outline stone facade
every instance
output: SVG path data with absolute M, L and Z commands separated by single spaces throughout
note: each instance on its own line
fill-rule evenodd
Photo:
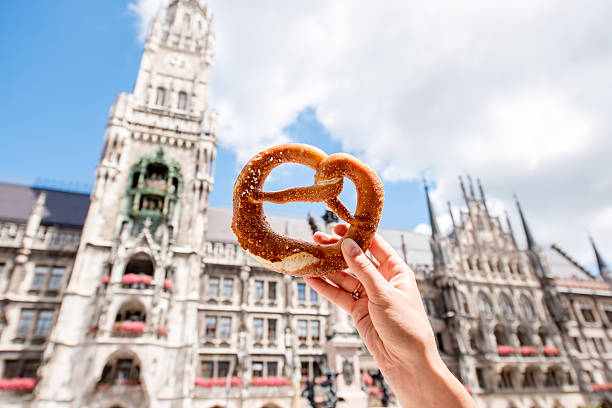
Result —
M 194 0 L 174 0 L 153 20 L 133 93 L 120 93 L 110 111 L 103 152 L 90 196 L 50 190 L 0 184 L 0 406 L 45 407 L 288 407 L 307 406 L 300 394 L 306 379 L 321 378 L 328 366 L 337 374 L 339 406 L 380 406 L 382 382 L 374 361 L 356 335 L 349 317 L 311 291 L 302 280 L 265 270 L 240 249 L 230 229 L 231 210 L 208 207 L 208 197 L 213 185 L 217 137 L 216 116 L 209 106 L 207 89 L 215 39 L 209 10 Z M 592 276 L 558 247 L 542 249 L 535 242 L 521 210 L 529 248 L 519 249 L 509 223 L 489 214 L 482 187 L 476 195 L 470 179 L 467 189 L 462 183 L 466 208 L 448 235 L 441 232 L 427 194 L 432 227 L 431 237 L 409 231 L 379 230 L 415 272 L 442 357 L 482 407 L 585 407 L 609 399 L 612 322 L 612 293 L 609 282 Z M 333 216 L 324 221 L 268 217 L 273 228 L 296 238 L 310 239 L 314 229 L 330 229 Z M 612 281 L 602 256 L 597 252 L 602 277 Z M 317 399 L 326 398 L 318 385 Z

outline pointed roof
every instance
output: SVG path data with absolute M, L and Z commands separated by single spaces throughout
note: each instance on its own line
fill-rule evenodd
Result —
M 611 274 L 610 270 L 605 261 L 598 250 L 597 246 L 596 245 L 592 236 L 589 236 L 589 239 L 593 248 L 597 262 L 599 271 L 601 276 L 605 278 L 606 278 L 606 275 L 611 275 Z
M 435 212 L 433 208 L 429 193 L 429 189 L 426 179 L 423 180 L 427 203 L 430 223 L 432 232 L 432 238 L 437 239 L 440 235 L 440 230 L 438 226 L 436 217 Z
M 523 212 L 518 198 L 515 193 L 514 197 L 519 213 L 527 242 L 528 249 L 532 250 L 537 248 L 538 246 L 530 230 Z

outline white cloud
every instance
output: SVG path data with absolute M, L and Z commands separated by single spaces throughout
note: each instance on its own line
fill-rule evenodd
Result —
M 235 151 L 243 161 L 261 146 L 287 139 L 282 130 L 305 106 L 316 106 L 318 117 L 345 149 L 357 153 L 389 180 L 414 178 L 426 171 L 437 181 L 436 204 L 446 214 L 444 200 L 458 201 L 457 174 L 467 171 L 482 178 L 491 201 L 510 210 L 516 232 L 520 231 L 511 199 L 512 192 L 519 193 L 536 238 L 543 244 L 555 242 L 586 264 L 593 261 L 584 230 L 590 228 L 603 252 L 612 259 L 612 217 L 608 206 L 612 199 L 612 175 L 608 161 L 612 155 L 612 123 L 609 113 L 612 107 L 612 34 L 607 17 L 612 13 L 612 2 L 588 0 L 579 7 L 567 0 L 495 2 L 480 0 L 419 2 L 398 0 L 375 3 L 353 0 L 294 2 L 271 0 L 267 2 L 237 1 L 212 3 L 217 41 L 211 84 L 212 103 L 220 112 L 220 142 Z M 144 28 L 161 0 L 136 0 L 129 8 L 139 14 Z

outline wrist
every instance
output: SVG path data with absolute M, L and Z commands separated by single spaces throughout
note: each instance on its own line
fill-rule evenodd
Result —
M 473 401 L 463 386 L 449 370 L 437 352 L 428 353 L 420 359 L 408 363 L 382 369 L 381 371 L 394 392 L 401 405 L 407 407 L 416 406 L 439 407 L 473 407 Z

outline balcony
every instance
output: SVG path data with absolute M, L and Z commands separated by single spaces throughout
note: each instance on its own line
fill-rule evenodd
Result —
M 145 322 L 141 321 L 124 321 L 120 322 L 115 322 L 113 326 L 113 336 L 137 336 L 142 334 L 146 332 L 147 326 Z

